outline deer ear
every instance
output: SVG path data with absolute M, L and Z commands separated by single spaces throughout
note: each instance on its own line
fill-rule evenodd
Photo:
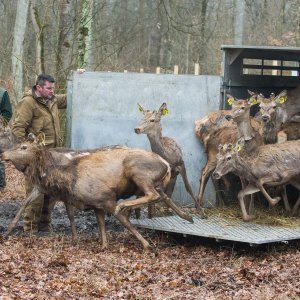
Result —
M 255 95 L 253 96 L 251 96 L 249 100 L 248 101 L 248 102 L 251 106 L 254 105 L 258 104 L 257 96 Z
M 249 95 L 250 93 L 250 97 L 248 101 L 248 102 L 252 107 L 252 105 L 256 105 L 258 102 L 257 97 L 258 97 L 257 93 L 253 92 L 249 90 L 248 91 Z
M 45 146 L 45 136 L 44 132 L 39 132 L 39 135 L 38 133 L 37 138 L 38 144 Z
M 144 113 L 144 110 L 142 106 L 138 103 L 138 110 L 143 113 Z
M 159 112 L 162 113 L 160 114 L 164 116 L 169 114 L 169 111 L 167 107 L 166 103 L 163 103 L 159 109 Z
M 227 103 L 231 106 L 232 105 L 234 101 L 234 97 L 229 94 L 225 95 L 227 96 Z
M 260 104 L 263 100 L 264 98 L 263 93 L 262 95 L 261 93 L 257 95 L 257 99 L 256 99 L 258 104 Z
M 287 90 L 284 90 L 278 94 L 275 98 L 275 102 L 281 104 L 285 103 L 287 99 Z

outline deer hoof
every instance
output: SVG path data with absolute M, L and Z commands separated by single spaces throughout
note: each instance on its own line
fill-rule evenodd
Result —
M 255 215 L 246 215 L 248 216 L 243 216 L 243 221 L 248 222 L 252 221 L 257 218 L 256 217 Z
M 271 206 L 275 206 L 281 199 L 280 197 L 274 197 L 270 203 Z

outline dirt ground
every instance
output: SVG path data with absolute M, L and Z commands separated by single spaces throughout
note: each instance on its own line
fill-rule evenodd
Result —
M 0 299 L 256 299 L 300 299 L 300 261 L 299 240 L 288 244 L 272 244 L 259 247 L 250 247 L 249 245 L 232 243 L 217 243 L 211 240 L 160 233 L 148 230 L 140 230 L 143 235 L 152 245 L 152 251 L 143 252 L 140 243 L 111 217 L 106 218 L 110 248 L 101 252 L 99 245 L 96 220 L 92 212 L 77 212 L 76 223 L 80 239 L 76 242 L 72 241 L 70 228 L 63 204 L 59 203 L 55 206 L 52 219 L 53 231 L 52 235 L 24 236 L 22 232 L 22 219 L 9 239 L 3 239 L 3 234 L 24 199 L 23 176 L 8 165 L 7 170 L 7 186 L 0 196 Z

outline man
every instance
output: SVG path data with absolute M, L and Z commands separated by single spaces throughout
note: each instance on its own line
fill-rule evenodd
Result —
M 12 109 L 9 96 L 7 91 L 4 89 L 0 87 L 0 112 L 1 120 L 4 126 L 5 124 L 9 122 L 12 116 Z M 5 167 L 3 163 L 1 161 L 0 163 L 0 190 L 4 188 L 6 186 L 5 173 Z
M 47 148 L 53 148 L 59 146 L 60 125 L 59 114 L 59 109 L 66 108 L 67 102 L 66 94 L 60 95 L 54 95 L 55 79 L 51 76 L 46 74 L 42 74 L 37 77 L 36 84 L 30 91 L 25 92 L 21 100 L 17 105 L 12 125 L 12 131 L 20 140 L 24 140 L 29 133 L 37 134 L 43 132 L 45 136 L 45 144 Z M 27 206 L 24 213 L 24 225 L 23 227 L 25 232 L 37 233 L 39 231 L 47 231 L 51 230 L 51 208 L 48 202 L 48 198 L 42 195 Z M 26 194 L 28 195 L 32 189 L 32 186 L 29 181 L 25 179 Z

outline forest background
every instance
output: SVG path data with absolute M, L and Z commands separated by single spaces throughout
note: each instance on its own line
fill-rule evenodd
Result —
M 20 99 L 25 87 L 32 86 L 37 75 L 43 72 L 51 74 L 57 79 L 57 92 L 64 92 L 66 88 L 66 81 L 72 70 L 83 68 L 89 71 L 142 72 L 155 73 L 156 68 L 160 67 L 160 73 L 173 73 L 174 65 L 179 65 L 179 74 L 193 74 L 195 63 L 200 65 L 200 74 L 221 75 L 222 53 L 219 48 L 223 44 L 254 45 L 295 47 L 300 45 L 300 0 L 95 0 L 0 0 L 0 84 L 9 90 L 14 107 Z

